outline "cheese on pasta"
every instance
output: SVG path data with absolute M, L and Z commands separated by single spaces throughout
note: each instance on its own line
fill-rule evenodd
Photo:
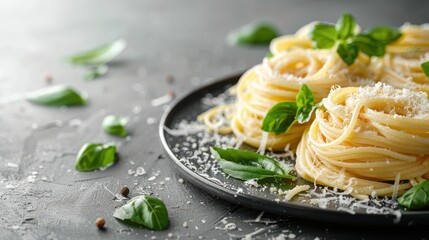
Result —
M 351 192 L 351 194 L 358 197 L 374 195 L 383 196 L 401 195 L 404 191 L 412 187 L 412 182 L 419 182 L 429 177 L 429 103 L 426 93 L 394 88 L 390 86 L 379 83 L 372 87 L 355 87 L 339 88 L 331 92 L 323 102 L 324 108 L 317 110 L 315 120 L 305 131 L 297 150 L 296 169 L 300 176 L 309 181 L 322 185 Z M 395 179 L 400 176 L 399 183 L 395 185 Z

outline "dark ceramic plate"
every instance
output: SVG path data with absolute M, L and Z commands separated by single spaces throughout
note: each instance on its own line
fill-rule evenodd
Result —
M 237 82 L 240 74 L 222 79 L 213 83 L 195 90 L 175 103 L 162 117 L 159 132 L 162 143 L 174 166 L 187 181 L 207 192 L 226 200 L 248 207 L 277 214 L 315 220 L 353 224 L 384 225 L 429 225 L 429 211 L 407 211 L 393 207 L 386 201 L 363 203 L 357 200 L 351 201 L 328 201 L 324 203 L 326 197 L 335 198 L 330 195 L 320 197 L 320 189 L 316 189 L 314 194 L 303 194 L 296 196 L 290 201 L 286 201 L 269 187 L 265 188 L 250 186 L 236 179 L 226 177 L 222 172 L 216 170 L 216 164 L 209 157 L 208 146 L 215 145 L 221 137 L 224 141 L 227 137 L 221 136 L 201 143 L 202 138 L 208 137 L 197 131 L 186 136 L 179 136 L 169 133 L 168 129 L 176 129 L 179 123 L 184 121 L 191 122 L 195 121 L 198 115 L 210 108 L 203 100 L 209 95 L 215 97 L 223 93 Z M 301 179 L 297 183 L 313 185 Z M 275 187 L 287 189 L 291 186 L 283 185 Z M 347 212 L 349 208 L 353 208 L 353 213 Z M 198 126 L 187 129 L 196 130 Z M 343 200 L 352 198 L 344 196 Z M 365 205 L 371 207 L 361 207 Z M 374 209 L 379 213 L 374 213 Z

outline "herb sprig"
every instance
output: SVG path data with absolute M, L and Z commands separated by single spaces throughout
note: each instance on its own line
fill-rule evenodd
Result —
M 102 127 L 105 132 L 109 134 L 118 136 L 123 137 L 127 137 L 128 133 L 125 127 L 128 122 L 128 119 L 126 118 L 117 117 L 112 115 L 109 115 L 104 118 L 102 123 Z
M 78 53 L 68 57 L 64 60 L 74 65 L 78 65 L 87 67 L 88 71 L 83 75 L 83 80 L 92 80 L 106 75 L 108 68 L 107 64 L 119 55 L 125 48 L 127 44 L 125 40 L 120 39 L 111 43 L 100 46 L 93 49 Z
M 116 146 L 113 144 L 108 144 L 90 143 L 84 145 L 80 150 L 77 157 L 75 167 L 77 171 L 94 171 L 99 169 L 106 168 L 114 164 L 116 159 Z
M 80 65 L 95 66 L 104 65 L 112 60 L 122 52 L 126 46 L 126 40 L 120 39 L 111 43 L 103 45 L 87 51 L 75 54 L 65 59 L 67 61 L 75 65 Z
M 386 44 L 387 45 L 397 40 L 402 35 L 398 29 L 385 26 L 381 26 L 373 28 L 363 33 L 356 33 L 356 25 L 354 17 L 350 13 L 345 13 L 338 20 L 336 24 L 324 23 L 319 23 L 315 25 L 310 33 L 310 38 L 314 43 L 314 47 L 318 49 L 326 49 L 335 48 L 338 54 L 347 65 L 352 65 L 355 61 L 360 51 L 371 57 L 372 56 L 383 56 L 385 53 Z
M 412 210 L 428 208 L 429 206 L 429 180 L 420 183 L 416 185 L 410 189 L 406 192 L 397 200 L 400 205 Z
M 277 29 L 273 24 L 261 22 L 253 23 L 241 27 L 229 33 L 226 40 L 231 45 L 260 45 L 269 44 L 271 41 L 273 39 L 280 35 L 279 31 Z
M 26 99 L 32 103 L 42 105 L 54 107 L 69 106 L 81 106 L 87 104 L 87 98 L 82 94 L 80 92 L 69 86 L 61 85 L 51 86 L 37 90 L 27 95 Z
M 117 219 L 121 220 L 127 223 L 135 224 L 143 226 L 151 230 L 155 230 L 159 231 L 168 228 L 169 223 L 168 214 L 165 204 L 161 200 L 157 198 L 152 196 L 142 195 L 143 196 L 138 196 L 131 199 L 126 204 L 115 210 L 113 216 Z
M 314 95 L 307 85 L 303 84 L 296 96 L 296 102 L 281 102 L 273 106 L 268 112 L 263 121 L 262 127 L 261 129 L 267 132 L 273 132 L 278 135 L 289 131 L 290 127 L 296 122 L 300 124 L 308 122 L 311 118 L 312 114 L 317 108 L 321 106 L 321 103 L 315 104 L 315 100 Z
M 210 149 L 213 156 L 218 162 L 221 169 L 230 176 L 242 180 L 248 180 L 255 179 L 260 180 L 264 179 L 268 180 L 273 179 L 295 179 L 295 177 L 289 174 L 291 169 L 285 164 L 283 162 L 249 151 L 231 148 L 225 149 L 215 147 L 211 147 Z

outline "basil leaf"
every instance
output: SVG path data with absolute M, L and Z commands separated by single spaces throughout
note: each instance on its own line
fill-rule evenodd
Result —
M 400 31 L 398 29 L 385 26 L 379 26 L 381 27 L 376 27 L 371 29 L 368 31 L 368 35 L 372 38 L 386 45 L 395 41 L 401 37 L 402 35 Z
M 300 124 L 307 122 L 311 119 L 312 114 L 321 104 L 314 105 L 315 100 L 314 95 L 310 88 L 304 83 L 296 95 L 296 102 L 282 102 L 277 104 L 271 108 L 265 117 L 261 129 L 267 132 L 274 132 L 278 135 L 287 132 L 296 120 Z
M 337 52 L 338 54 L 347 65 L 352 65 L 357 57 L 358 55 L 359 49 L 355 44 L 351 43 L 346 44 L 348 43 L 341 42 L 338 46 L 337 48 Z
M 310 106 L 314 105 L 315 99 L 313 93 L 309 87 L 305 84 L 303 84 L 300 89 L 297 95 L 296 96 L 296 104 L 298 108 L 300 108 L 306 106 Z
M 84 52 L 76 54 L 65 59 L 72 64 L 81 65 L 101 65 L 105 64 L 113 59 L 123 51 L 126 46 L 126 42 L 121 39 L 112 43 L 103 45 L 94 49 Z
M 116 146 L 113 144 L 85 144 L 80 150 L 77 157 L 75 167 L 77 171 L 92 171 L 111 166 L 115 162 Z
M 126 118 L 119 118 L 115 116 L 111 115 L 105 117 L 102 123 L 102 127 L 106 133 L 119 136 L 124 137 L 128 135 L 128 133 L 125 128 L 126 123 L 127 125 L 128 119 Z
M 328 49 L 334 46 L 336 42 L 337 38 L 337 32 L 335 28 L 335 26 L 323 23 L 317 23 L 319 24 L 315 24 L 311 32 L 310 31 L 310 36 L 311 40 L 315 42 L 315 48 L 320 49 Z
M 272 107 L 264 118 L 261 129 L 267 132 L 273 132 L 278 135 L 284 133 L 288 131 L 295 121 L 295 117 L 297 112 L 297 104 L 294 102 L 280 102 Z
M 276 27 L 271 24 L 265 23 L 255 23 L 253 24 L 249 24 L 242 27 L 229 33 L 227 37 L 227 43 L 234 45 L 248 45 L 269 44 L 271 40 L 280 35 Z
M 94 68 L 90 69 L 84 76 L 84 79 L 87 80 L 92 80 L 96 78 L 100 77 L 106 74 L 108 70 L 108 67 L 105 65 L 99 65 Z
M 397 199 L 398 203 L 408 209 L 419 209 L 428 208 L 429 206 L 429 180 L 420 183 L 416 185 L 403 194 L 402 196 Z
M 151 196 L 142 195 L 142 196 L 135 197 L 130 200 L 124 205 L 114 211 L 113 215 L 114 217 L 123 221 L 126 223 L 132 223 L 140 225 L 152 230 L 164 230 L 168 227 L 169 223 L 168 214 L 165 204 L 159 199 Z
M 427 62 L 423 62 L 421 65 L 421 67 L 423 71 L 427 78 L 428 76 L 429 78 L 429 61 L 425 61 Z
M 270 53 L 267 53 L 265 57 L 269 59 L 273 57 L 274 56 L 273 53 L 269 52 Z
M 314 105 L 315 100 L 314 95 L 310 88 L 305 84 L 303 84 L 298 93 L 296 96 L 296 101 L 298 109 L 297 108 L 296 118 L 295 118 L 299 124 L 301 124 L 307 122 L 311 119 L 312 114 L 321 104 L 321 103 Z
M 31 102 L 36 104 L 50 106 L 73 106 L 86 105 L 87 101 L 81 94 L 72 88 L 68 86 L 59 85 L 57 86 L 53 86 L 44 88 L 36 91 L 27 95 L 26 99 Z
M 355 24 L 355 20 L 353 16 L 352 15 L 348 13 L 344 13 L 341 17 L 342 18 L 338 19 L 336 26 L 336 30 L 338 34 L 338 36 L 337 34 L 338 39 L 347 39 L 352 36 L 354 35 Z
M 383 56 L 385 53 L 385 45 L 381 42 L 372 38 L 370 35 L 366 34 L 359 34 L 355 36 L 354 36 L 352 40 L 353 44 L 354 44 L 363 52 L 369 56 Z
M 253 152 L 231 148 L 225 149 L 215 147 L 211 147 L 211 152 L 214 157 L 219 163 L 221 169 L 232 177 L 243 180 L 272 178 L 285 179 L 295 179 L 295 177 L 289 174 L 290 168 L 282 162 Z
M 309 121 L 311 118 L 314 111 L 318 108 L 323 105 L 322 102 L 319 103 L 313 106 L 312 105 L 308 105 L 304 107 L 298 108 L 297 113 L 296 119 L 299 124 L 305 123 Z

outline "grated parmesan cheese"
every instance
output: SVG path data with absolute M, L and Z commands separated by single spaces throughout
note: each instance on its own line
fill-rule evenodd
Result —
M 310 186 L 308 185 L 298 185 L 296 186 L 292 189 L 288 191 L 285 197 L 286 202 L 287 201 L 291 200 L 294 196 L 301 192 L 306 191 L 310 189 Z

